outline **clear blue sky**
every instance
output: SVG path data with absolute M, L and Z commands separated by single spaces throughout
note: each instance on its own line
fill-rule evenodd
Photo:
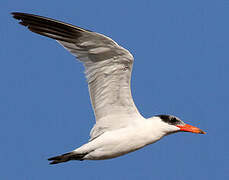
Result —
M 195 179 L 224 180 L 229 179 L 229 146 L 228 141 L 229 115 L 229 1 L 223 0 L 156 0 L 126 1 L 122 0 L 108 1 L 89 1 L 85 0 L 53 1 L 41 0 L 37 1 L 25 0 L 16 1 L 10 0 L 2 0 L 0 15 L 1 19 L 0 38 L 1 45 L 0 52 L 0 143 L 0 179 L 9 180 L 14 179 L 29 180 L 53 179 L 58 180 L 93 179 L 97 180 L 106 179 L 113 180 L 122 179 L 169 180 L 191 180 Z M 186 122 L 199 127 L 208 132 L 205 136 L 188 133 L 180 133 L 169 136 L 154 144 L 140 150 L 118 158 L 104 161 L 75 161 L 54 166 L 49 166 L 46 158 L 73 150 L 87 141 L 90 129 L 93 125 L 94 119 L 89 99 L 86 81 L 83 72 L 83 66 L 69 53 L 53 40 L 30 32 L 10 16 L 11 11 L 24 12 L 38 14 L 71 23 L 87 29 L 105 34 L 130 51 L 135 57 L 132 81 L 132 93 L 137 106 L 142 114 L 147 118 L 156 114 L 174 114 Z

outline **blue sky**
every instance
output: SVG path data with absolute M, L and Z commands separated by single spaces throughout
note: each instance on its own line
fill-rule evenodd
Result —
M 228 118 L 229 104 L 229 20 L 229 1 L 223 0 L 180 0 L 104 1 L 89 1 L 85 0 L 73 1 L 19 0 L 21 1 L 2 0 L 0 15 L 1 19 L 0 38 L 1 42 L 0 55 L 0 117 L 1 121 L 0 132 L 0 156 L 1 166 L 0 179 L 18 179 L 29 180 L 52 179 L 58 180 L 89 179 L 147 179 L 168 180 L 216 179 L 225 180 L 229 178 L 229 170 L 228 166 L 229 156 L 228 132 L 229 122 Z M 132 93 L 136 104 L 142 114 L 147 118 L 156 114 L 174 114 L 186 122 L 201 128 L 207 132 L 206 136 L 187 133 L 180 133 L 169 136 L 154 144 L 140 150 L 118 158 L 104 161 L 75 161 L 54 166 L 49 166 L 46 158 L 73 150 L 87 141 L 90 129 L 93 125 L 94 119 L 89 99 L 86 80 L 83 74 L 83 66 L 69 53 L 53 40 L 32 33 L 17 23 L 9 14 L 13 11 L 32 13 L 53 18 L 77 25 L 81 27 L 105 34 L 130 51 L 135 58 L 132 80 Z

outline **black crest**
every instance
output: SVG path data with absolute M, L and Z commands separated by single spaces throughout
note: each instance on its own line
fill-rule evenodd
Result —
M 162 121 L 167 123 L 171 125 L 175 125 L 184 124 L 183 121 L 182 121 L 178 118 L 174 116 L 170 115 L 157 115 L 157 117 L 159 117 Z

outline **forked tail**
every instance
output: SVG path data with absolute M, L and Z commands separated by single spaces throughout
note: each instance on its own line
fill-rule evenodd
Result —
M 71 152 L 57 156 L 49 158 L 48 160 L 51 161 L 50 164 L 56 164 L 66 162 L 72 160 L 77 160 L 81 161 L 85 160 L 82 158 L 87 154 L 77 154 L 74 152 Z

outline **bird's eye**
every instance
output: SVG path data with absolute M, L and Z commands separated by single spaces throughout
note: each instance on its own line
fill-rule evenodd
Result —
M 172 118 L 171 121 L 173 123 L 175 123 L 179 121 L 175 118 Z

